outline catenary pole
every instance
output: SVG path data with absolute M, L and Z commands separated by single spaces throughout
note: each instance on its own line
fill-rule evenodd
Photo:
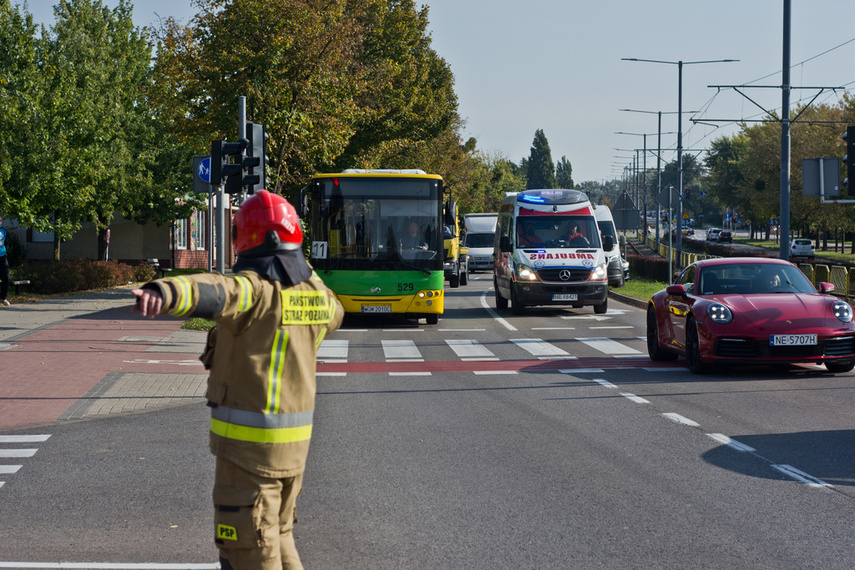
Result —
M 781 229 L 779 258 L 789 260 L 790 202 L 790 154 L 791 150 L 790 129 L 790 62 L 791 0 L 784 0 L 783 13 L 783 52 L 782 75 L 782 119 L 780 177 L 780 225 Z

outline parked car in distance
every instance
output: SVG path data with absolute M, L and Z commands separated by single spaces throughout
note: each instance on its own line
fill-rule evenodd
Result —
M 812 240 L 800 238 L 792 239 L 790 246 L 790 256 L 793 258 L 802 257 L 814 259 L 815 255 L 815 247 Z
M 809 279 L 793 264 L 785 260 L 766 258 L 717 258 L 698 261 L 688 266 L 673 284 L 654 294 L 648 304 L 647 321 L 647 349 L 653 361 L 674 360 L 679 356 L 685 356 L 689 370 L 697 374 L 708 372 L 711 366 L 721 364 L 787 364 L 802 363 L 823 364 L 831 373 L 845 373 L 855 368 L 855 326 L 852 307 L 844 301 L 833 296 L 834 284 L 819 283 L 819 293 Z
M 716 241 L 718 235 L 722 230 L 719 228 L 709 228 L 707 231 L 706 236 L 706 240 L 709 241 Z
M 716 237 L 716 241 L 720 243 L 732 243 L 732 233 L 729 231 L 721 230 Z

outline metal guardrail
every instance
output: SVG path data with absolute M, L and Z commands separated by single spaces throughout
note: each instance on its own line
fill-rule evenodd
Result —
M 843 266 L 832 266 L 821 264 L 797 263 L 799 268 L 808 278 L 814 286 L 818 287 L 820 282 L 829 282 L 835 286 L 835 295 L 849 297 L 855 296 L 855 280 L 853 276 L 855 268 L 850 269 Z M 676 261 L 676 250 L 661 242 L 657 243 L 654 237 L 648 236 L 646 243 L 649 247 L 667 259 L 670 251 L 672 261 Z M 684 267 L 699 260 L 716 258 L 721 256 L 715 256 L 682 252 L 680 259 L 680 266 Z

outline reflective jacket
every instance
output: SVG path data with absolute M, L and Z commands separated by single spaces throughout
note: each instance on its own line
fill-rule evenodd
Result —
M 293 477 L 304 470 L 311 434 L 316 389 L 315 376 L 317 350 L 325 335 L 340 326 L 344 313 L 343 307 L 335 296 L 314 273 L 310 279 L 289 287 L 262 277 L 253 271 L 243 271 L 231 277 L 213 273 L 172 277 L 151 282 L 161 291 L 165 303 L 160 313 L 181 317 L 200 317 L 215 321 L 218 325 L 209 335 L 203 362 L 210 371 L 207 398 L 212 409 L 210 447 L 212 454 L 226 458 L 253 473 L 270 478 Z

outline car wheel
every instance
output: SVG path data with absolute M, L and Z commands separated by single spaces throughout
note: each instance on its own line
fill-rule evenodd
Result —
M 430 314 L 426 316 L 426 323 L 429 325 L 434 325 L 438 324 L 438 320 L 439 316 L 438 314 Z
M 647 319 L 647 344 L 648 354 L 651 360 L 656 361 L 672 361 L 677 358 L 677 354 L 669 351 L 663 350 L 659 344 L 658 331 L 658 323 L 654 307 L 652 305 L 648 308 Z
M 607 296 L 605 300 L 602 304 L 596 305 L 593 306 L 595 314 L 604 314 L 607 312 L 608 308 L 608 298 Z
M 513 286 L 511 286 L 511 305 L 512 313 L 516 315 L 522 315 L 525 310 L 525 305 L 520 302 L 517 294 Z
M 710 371 L 710 366 L 702 362 L 700 357 L 699 338 L 696 322 L 692 318 L 687 322 L 686 331 L 686 355 L 688 368 L 694 374 L 704 374 Z
M 466 272 L 461 273 L 460 278 L 460 284 L 464 286 L 468 284 L 469 280 L 469 273 L 468 268 Z
M 826 361 L 825 365 L 828 371 L 832 373 L 845 373 L 851 371 L 855 366 L 855 361 Z
M 504 298 L 499 291 L 499 289 L 496 281 L 494 278 L 494 284 L 495 298 L 496 308 L 500 310 L 506 310 L 508 307 L 508 299 Z

